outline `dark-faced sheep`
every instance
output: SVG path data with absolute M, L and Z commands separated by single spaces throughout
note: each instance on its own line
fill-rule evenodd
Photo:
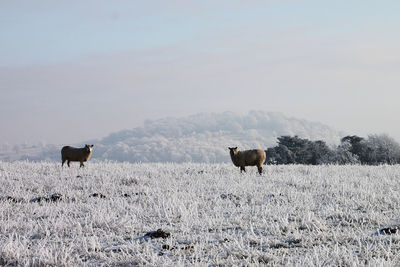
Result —
M 245 167 L 246 166 L 257 166 L 259 174 L 261 175 L 262 173 L 262 166 L 264 163 L 266 159 L 266 155 L 265 151 L 258 149 L 239 151 L 236 146 L 233 148 L 229 147 L 231 159 L 234 165 L 241 168 L 240 169 L 241 173 L 242 171 L 246 172 Z
M 86 143 L 85 147 L 81 148 L 77 148 L 69 146 L 64 146 L 61 151 L 62 163 L 62 167 L 64 164 L 66 160 L 67 162 L 68 167 L 70 167 L 70 162 L 73 161 L 79 161 L 80 163 L 80 167 L 84 167 L 83 161 L 84 162 L 85 162 L 89 160 L 92 154 L 93 149 L 93 145 L 87 145 Z

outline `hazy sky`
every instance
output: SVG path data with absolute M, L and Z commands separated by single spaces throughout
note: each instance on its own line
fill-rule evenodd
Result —
M 110 132 L 137 127 L 146 119 L 155 119 L 167 116 L 182 116 L 202 112 L 234 111 L 241 114 L 251 110 L 260 110 L 282 112 L 287 115 L 321 122 L 353 134 L 386 133 L 400 141 L 400 15 L 400 1 L 204 1 L 108 1 L 1 0 L 0 7 L 0 143 L 37 143 L 41 141 L 57 144 L 73 143 L 106 136 Z

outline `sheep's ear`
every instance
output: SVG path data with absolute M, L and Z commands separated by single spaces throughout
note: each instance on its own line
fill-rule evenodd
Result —
M 93 145 L 93 144 L 89 146 L 91 147 L 95 146 Z
M 233 148 L 236 150 L 237 150 L 238 147 Z

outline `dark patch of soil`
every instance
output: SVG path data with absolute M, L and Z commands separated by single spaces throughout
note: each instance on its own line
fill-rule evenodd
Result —
M 219 242 L 220 244 L 228 242 L 232 242 L 227 238 L 223 238 L 225 239 L 219 240 Z
M 52 194 L 49 198 L 50 201 L 54 202 L 62 200 L 62 195 L 58 193 L 54 193 L 56 194 Z
M 0 256 L 0 266 L 4 266 L 8 263 L 7 262 L 3 257 L 4 256 Z
M 273 244 L 272 245 L 271 243 L 270 248 L 275 249 L 285 248 L 289 248 L 289 245 L 285 243 L 275 243 Z
M 301 247 L 301 239 L 288 239 L 288 240 L 281 242 L 273 243 L 269 245 L 269 247 L 274 249 L 287 248 Z
M 167 250 L 189 250 L 194 249 L 194 245 L 180 246 L 171 246 L 167 244 L 164 244 L 162 247 L 162 249 Z
M 93 197 L 105 199 L 106 197 L 106 196 L 100 193 L 94 193 L 92 194 L 88 197 Z
M 41 196 L 34 198 L 29 201 L 32 203 L 51 202 L 57 202 L 62 200 L 62 195 L 58 193 L 53 193 L 55 194 L 45 196 Z
M 3 201 L 7 201 L 15 203 L 20 203 L 24 202 L 24 199 L 20 198 L 10 197 L 12 196 L 5 196 L 7 197 L 2 197 L 1 200 Z
M 132 196 L 146 196 L 147 194 L 143 192 L 136 192 L 131 194 L 125 193 L 120 196 L 128 198 Z
M 386 235 L 397 234 L 395 233 L 399 232 L 399 228 L 397 227 L 385 227 L 387 228 L 383 228 L 379 230 L 379 233 L 382 234 Z
M 170 235 L 170 233 L 164 231 L 161 229 L 157 229 L 159 230 L 149 232 L 144 235 L 146 237 L 148 237 L 152 239 L 157 238 L 162 238 L 164 239 L 169 237 Z
M 289 246 L 293 247 L 297 247 L 301 245 L 301 241 L 303 240 L 300 239 L 290 239 L 285 242 L 287 242 Z

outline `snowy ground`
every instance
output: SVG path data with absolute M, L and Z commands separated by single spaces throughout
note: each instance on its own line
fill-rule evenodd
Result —
M 392 266 L 400 264 L 400 235 L 396 230 L 400 213 L 399 205 L 400 189 L 400 166 L 365 167 L 361 166 L 268 166 L 261 178 L 254 167 L 249 169 L 247 174 L 242 174 L 231 164 L 141 164 L 88 162 L 85 168 L 79 170 L 77 162 L 70 168 L 62 169 L 59 163 L 0 162 L 0 265 L 34 265 L 99 266 L 162 265 L 173 266 L 266 265 L 373 265 Z M 158 229 L 170 234 L 167 238 L 151 238 L 145 234 Z M 390 226 L 392 234 L 376 234 L 378 230 Z

